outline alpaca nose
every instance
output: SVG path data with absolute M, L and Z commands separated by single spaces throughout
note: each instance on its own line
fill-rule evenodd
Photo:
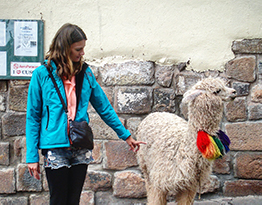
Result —
M 233 89 L 233 90 L 230 97 L 232 97 L 230 98 L 234 100 L 236 98 L 237 94 L 236 90 Z

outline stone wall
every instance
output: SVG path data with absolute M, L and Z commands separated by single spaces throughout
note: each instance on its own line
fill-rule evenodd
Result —
M 209 182 L 202 187 L 202 200 L 209 198 L 245 196 L 250 195 L 262 195 L 262 53 L 262 39 L 250 39 L 232 42 L 232 50 L 236 57 L 227 63 L 225 72 L 221 73 L 217 71 L 208 71 L 204 73 L 197 73 L 186 70 L 186 65 L 191 62 L 181 63 L 171 66 L 163 66 L 157 65 L 152 62 L 137 62 L 133 61 L 119 64 L 107 64 L 100 67 L 91 66 L 93 71 L 123 123 L 131 132 L 134 138 L 136 128 L 143 118 L 151 112 L 164 111 L 175 113 L 181 116 L 180 103 L 184 92 L 201 78 L 209 76 L 221 76 L 229 79 L 229 85 L 237 90 L 238 97 L 232 102 L 224 104 L 224 118 L 221 126 L 231 138 L 231 152 L 222 159 L 216 160 L 213 169 L 213 173 Z M 13 80 L 7 81 L 1 80 L 0 85 L 0 103 L 1 125 L 0 152 L 0 204 L 48 204 L 48 188 L 42 167 L 41 180 L 37 181 L 29 175 L 25 161 L 25 129 L 27 92 L 29 81 L 25 80 Z M 146 192 L 143 178 L 139 170 L 136 155 L 130 151 L 126 143 L 118 138 L 114 132 L 99 117 L 91 106 L 89 112 L 92 126 L 95 136 L 95 147 L 93 151 L 95 162 L 89 166 L 89 170 L 87 174 L 81 199 L 81 204 L 146 204 Z M 169 200 L 174 200 L 170 195 Z

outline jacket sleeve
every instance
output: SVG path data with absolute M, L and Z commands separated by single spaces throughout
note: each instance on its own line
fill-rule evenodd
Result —
M 38 151 L 39 145 L 41 117 L 42 109 L 42 102 L 41 85 L 40 87 L 41 80 L 39 76 L 39 71 L 38 73 L 36 69 L 33 73 L 29 86 L 28 93 L 27 105 L 26 124 L 26 162 L 28 163 L 32 163 L 39 162 L 39 156 Z
M 93 74 L 90 69 L 90 71 L 86 71 L 91 73 L 91 75 L 88 72 L 87 76 L 90 80 L 88 81 L 91 83 L 92 91 L 90 99 L 90 101 L 92 105 L 96 111 L 100 116 L 104 122 L 114 130 L 117 134 L 119 138 L 125 140 L 131 135 L 129 131 L 123 125 L 117 115 L 104 92 L 100 86 L 97 82 L 94 75 Z

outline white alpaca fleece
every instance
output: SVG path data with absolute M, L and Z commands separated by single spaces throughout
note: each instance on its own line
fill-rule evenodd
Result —
M 157 204 L 159 205 L 166 204 L 166 196 L 169 191 L 176 196 L 177 204 L 192 204 L 197 190 L 199 188 L 199 184 L 203 184 L 211 172 L 212 161 L 203 158 L 196 145 L 197 133 L 201 129 L 214 137 L 218 131 L 220 122 L 222 118 L 223 106 L 222 100 L 229 100 L 234 98 L 236 94 L 234 89 L 226 87 L 224 80 L 217 78 L 206 78 L 199 82 L 184 94 L 183 103 L 187 103 L 188 107 L 188 122 L 182 118 L 174 114 L 162 112 L 151 113 L 143 120 L 139 126 L 136 134 L 137 140 L 146 142 L 146 146 L 141 146 L 138 156 L 140 166 L 145 178 L 148 197 L 148 205 Z

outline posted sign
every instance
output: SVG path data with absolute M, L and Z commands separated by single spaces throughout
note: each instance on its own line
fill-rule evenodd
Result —
M 43 61 L 44 56 L 43 52 L 43 36 L 44 30 L 43 21 L 39 20 L 6 20 L 0 19 L 0 79 L 29 79 L 32 75 L 33 70 L 39 66 L 40 66 Z

